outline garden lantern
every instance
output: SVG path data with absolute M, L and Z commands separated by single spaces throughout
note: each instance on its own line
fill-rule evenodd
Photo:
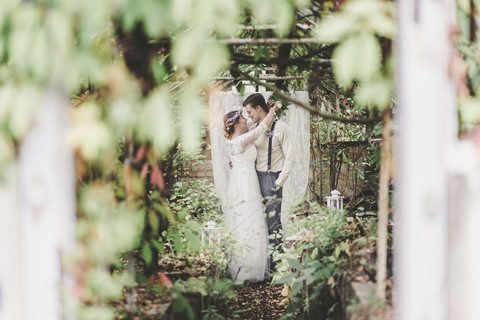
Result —
M 332 190 L 334 191 L 331 191 L 331 196 L 327 196 L 326 198 L 327 202 L 327 207 L 331 207 L 335 208 L 339 210 L 343 210 L 343 202 L 344 196 L 340 196 L 340 192 L 336 190 Z
M 218 236 L 220 234 L 221 228 L 217 226 L 216 222 L 212 221 L 208 221 L 202 231 L 202 235 L 201 238 L 202 244 L 205 243 L 205 238 L 208 237 L 208 244 L 210 244 L 215 234 Z M 219 242 L 219 237 L 217 237 L 218 239 Z

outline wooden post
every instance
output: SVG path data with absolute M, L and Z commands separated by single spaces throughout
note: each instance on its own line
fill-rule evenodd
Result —
M 61 260 L 74 241 L 75 203 L 74 162 L 73 153 L 67 145 L 65 139 L 68 126 L 68 98 L 60 88 L 49 88 L 46 93 L 41 111 L 34 126 L 23 139 L 18 160 L 18 213 L 20 220 L 21 297 L 22 301 L 22 315 L 15 319 L 70 319 L 75 316 L 70 312 L 65 312 L 61 291 L 65 289 L 68 276 L 63 269 Z
M 397 44 L 399 63 L 397 133 L 398 169 L 396 177 L 396 225 L 398 229 L 398 236 L 395 240 L 394 273 L 396 312 L 398 319 L 412 320 L 421 319 L 443 320 L 448 318 L 448 276 L 448 213 L 448 187 L 446 157 L 456 138 L 455 125 L 456 121 L 455 90 L 447 72 L 452 51 L 449 36 L 452 14 L 455 10 L 454 3 L 449 0 L 406 0 L 399 2 L 399 40 Z

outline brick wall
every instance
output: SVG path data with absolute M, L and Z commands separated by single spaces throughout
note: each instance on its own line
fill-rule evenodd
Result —
M 178 176 L 178 181 L 183 181 L 206 180 L 207 182 L 214 183 L 212 165 L 212 160 L 202 160 L 193 162 L 185 161 L 182 166 L 183 168 L 182 173 Z M 362 190 L 363 182 L 359 177 L 355 178 L 355 170 L 343 166 L 338 182 L 337 189 L 345 196 L 352 198 L 356 196 L 358 192 Z M 329 172 L 328 168 L 323 168 L 322 180 L 323 182 L 323 196 L 326 196 L 330 194 L 329 181 L 328 182 Z M 319 194 L 319 187 L 320 181 L 314 181 L 311 173 L 309 181 L 309 191 L 311 195 L 313 190 L 318 190 L 314 193 Z M 311 171 L 313 170 L 313 166 L 311 166 Z
M 212 166 L 212 160 L 203 160 L 197 164 L 197 161 L 193 162 L 185 161 L 183 164 L 183 173 L 178 178 L 179 181 L 184 181 L 205 180 L 211 183 L 214 183 Z M 345 166 L 342 169 L 338 182 L 337 190 L 338 190 L 345 196 L 352 198 L 356 196 L 358 192 L 362 190 L 363 186 L 363 182 L 359 177 L 355 178 L 355 170 L 352 169 Z M 322 181 L 323 179 L 323 197 L 329 195 L 331 191 L 329 185 L 329 172 L 328 168 L 323 168 Z M 319 187 L 320 181 L 313 181 L 312 174 L 310 175 L 308 192 L 312 195 L 312 190 L 317 190 L 316 193 L 319 194 Z M 313 169 L 312 165 L 311 172 Z
M 212 183 L 214 182 L 213 177 L 212 160 L 201 160 L 200 162 L 196 161 L 192 162 L 188 161 L 184 161 L 182 165 L 183 169 L 183 173 L 178 177 L 179 182 L 180 181 L 205 180 Z

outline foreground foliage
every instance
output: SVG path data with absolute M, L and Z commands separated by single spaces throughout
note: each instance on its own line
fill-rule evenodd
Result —
M 339 319 L 342 311 L 339 305 L 341 291 L 337 289 L 338 281 L 343 272 L 356 272 L 367 279 L 374 280 L 375 268 L 372 253 L 375 249 L 376 232 L 375 219 L 362 219 L 363 213 L 355 214 L 351 217 L 346 211 L 330 210 L 325 210 L 316 204 L 310 204 L 308 209 L 294 219 L 291 230 L 296 231 L 286 238 L 287 247 L 283 253 L 277 254 L 276 258 L 281 262 L 275 282 L 288 285 L 291 302 L 286 309 L 286 314 L 282 319 L 289 319 L 295 315 L 297 319 L 311 319 L 315 318 L 328 319 Z

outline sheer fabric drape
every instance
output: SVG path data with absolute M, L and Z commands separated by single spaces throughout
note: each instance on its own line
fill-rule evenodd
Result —
M 309 112 L 295 105 L 290 105 L 285 116 L 280 119 L 288 124 L 292 135 L 295 147 L 295 165 L 291 175 L 287 180 L 283 188 L 282 222 L 285 231 L 288 227 L 288 213 L 291 208 L 297 205 L 304 195 L 307 187 L 309 172 L 310 150 Z M 233 91 L 223 92 L 219 91 L 211 95 L 209 100 L 210 130 L 211 148 L 213 168 L 214 180 L 216 188 L 223 203 L 225 204 L 227 200 L 228 181 L 229 171 L 229 159 L 223 131 L 223 117 L 227 112 L 240 109 L 245 98 L 254 92 L 247 92 L 243 94 Z M 290 92 L 291 96 L 300 101 L 308 102 L 308 92 L 304 91 Z M 271 96 L 272 92 L 261 92 L 266 99 Z

